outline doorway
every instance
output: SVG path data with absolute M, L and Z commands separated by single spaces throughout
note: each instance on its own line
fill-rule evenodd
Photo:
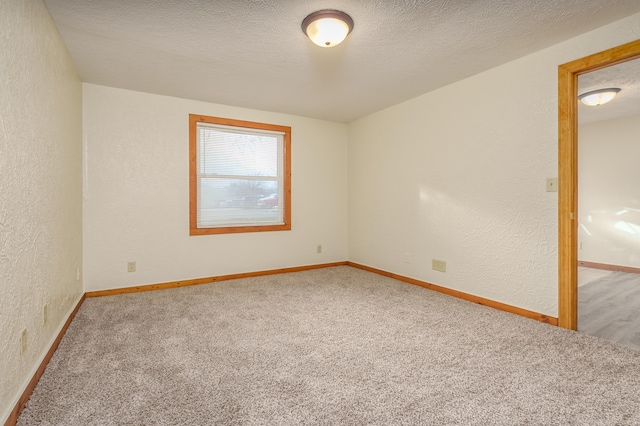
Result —
M 589 102 L 578 102 L 578 207 L 577 215 L 578 235 L 578 315 L 577 332 L 595 336 L 640 350 L 640 315 L 640 253 L 640 170 L 638 163 L 640 152 L 640 57 L 578 76 L 578 93 L 582 95 L 612 89 L 611 93 L 619 92 L 610 102 L 588 106 Z
M 640 39 L 620 46 L 561 65 L 558 70 L 559 110 L 559 132 L 558 171 L 559 179 L 558 192 L 559 277 L 558 286 L 559 292 L 558 325 L 564 328 L 577 330 L 577 255 L 578 251 L 577 188 L 577 157 L 578 145 L 577 141 L 578 79 L 579 75 L 607 67 L 640 57 Z

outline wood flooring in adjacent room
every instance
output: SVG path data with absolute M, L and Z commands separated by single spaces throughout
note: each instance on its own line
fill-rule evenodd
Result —
M 640 350 L 640 274 L 605 271 L 591 268 L 579 267 L 578 274 L 578 332 L 602 338 Z

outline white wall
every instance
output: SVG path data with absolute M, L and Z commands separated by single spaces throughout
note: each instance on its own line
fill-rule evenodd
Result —
M 552 316 L 557 316 L 557 193 L 545 193 L 545 178 L 557 176 L 557 65 L 639 38 L 640 32 L 640 13 L 620 21 L 358 120 L 349 125 L 349 260 Z M 447 261 L 447 273 L 431 271 L 431 258 Z
M 84 232 L 85 290 L 90 291 L 220 275 L 346 260 L 346 198 L 347 126 L 343 124 L 292 116 L 84 84 L 84 137 L 85 149 Z M 188 117 L 191 113 L 284 125 L 292 127 L 292 231 L 196 236 L 189 236 Z M 127 261 L 137 261 L 137 273 L 127 273 Z M 321 254 L 316 253 L 317 244 L 324 246 Z
M 584 261 L 640 268 L 640 115 L 582 125 L 579 128 L 578 168 L 579 172 L 578 194 L 579 206 L 579 240 L 581 247 L 578 254 L 579 260 Z
M 82 265 L 82 137 L 81 84 L 63 44 L 44 4 L 39 0 L 0 1 L 0 296 L 0 425 L 4 423 L 62 326 L 83 292 L 81 281 L 76 279 L 76 269 Z M 27 328 L 27 352 L 21 356 L 21 331 Z M 48 304 L 48 323 L 43 325 L 43 304 Z

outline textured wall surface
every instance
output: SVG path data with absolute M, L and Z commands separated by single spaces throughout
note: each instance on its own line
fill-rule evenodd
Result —
M 552 316 L 557 316 L 557 193 L 545 193 L 545 178 L 557 176 L 557 67 L 561 64 L 640 37 L 640 15 L 636 15 L 366 117 L 349 125 L 349 256 L 350 260 Z M 447 273 L 431 271 L 432 258 L 447 261 Z
M 1 0 L 0 5 L 0 312 L 0 425 L 6 418 L 82 293 L 82 282 L 76 278 L 76 269 L 82 265 L 82 135 L 81 84 L 67 53 L 44 5 L 40 0 Z M 27 328 L 27 352 L 21 355 L 21 331 Z M 48 322 L 43 324 L 43 304 L 48 304 Z
M 640 116 L 635 116 L 583 125 L 579 129 L 578 167 L 579 173 L 578 192 L 579 206 L 579 260 L 640 268 L 640 179 L 640 168 L 637 163 L 640 156 Z
M 343 124 L 280 114 L 251 110 L 92 85 L 83 84 L 85 145 L 84 234 L 85 289 L 89 291 L 219 275 L 346 260 L 346 198 L 347 126 Z M 284 125 L 292 127 L 292 231 L 196 236 L 189 236 L 188 134 L 188 117 L 192 113 Z M 137 272 L 127 273 L 127 261 L 137 261 Z M 321 254 L 316 253 L 317 244 L 324 246 Z

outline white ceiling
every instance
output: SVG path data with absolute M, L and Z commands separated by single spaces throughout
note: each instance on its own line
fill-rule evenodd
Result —
M 640 58 L 578 76 L 578 93 L 580 94 L 599 89 L 610 88 L 620 88 L 621 90 L 611 102 L 595 107 L 586 106 L 581 103 L 578 104 L 578 116 L 579 124 L 584 124 L 632 116 L 640 116 Z
M 346 122 L 409 99 L 640 11 L 639 0 L 232 0 L 44 0 L 67 46 L 83 82 L 224 104 Z M 327 49 L 313 45 L 300 30 L 301 21 L 311 12 L 326 8 L 340 9 L 351 15 L 355 22 L 355 29 L 341 45 Z

